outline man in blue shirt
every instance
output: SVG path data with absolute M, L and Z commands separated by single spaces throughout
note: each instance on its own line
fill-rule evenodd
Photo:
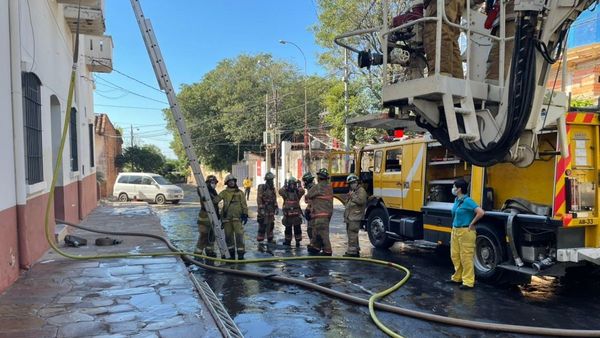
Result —
M 452 192 L 456 197 L 452 210 L 453 219 L 451 237 L 451 257 L 455 270 L 449 282 L 454 283 L 461 284 L 460 289 L 472 289 L 475 281 L 473 261 L 476 242 L 476 230 L 475 225 L 484 215 L 484 210 L 476 204 L 476 202 L 467 195 L 468 183 L 463 179 L 459 179 L 454 182 Z

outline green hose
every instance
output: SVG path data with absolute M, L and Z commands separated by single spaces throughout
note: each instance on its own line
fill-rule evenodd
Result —
M 140 236 L 154 238 L 165 242 L 171 251 L 167 252 L 107 254 L 83 256 L 73 255 L 63 251 L 57 246 L 50 231 L 49 221 L 56 183 L 60 168 L 69 125 L 77 68 L 77 48 L 74 52 L 72 69 L 66 108 L 66 113 L 61 140 L 53 173 L 45 215 L 44 228 L 47 241 L 52 249 L 64 257 L 77 260 L 150 257 L 165 256 L 181 256 L 184 260 L 208 270 L 223 272 L 253 278 L 267 279 L 285 283 L 291 283 L 315 290 L 347 301 L 362 305 L 368 305 L 370 315 L 374 323 L 384 332 L 393 337 L 402 337 L 382 324 L 375 314 L 375 308 L 386 311 L 424 320 L 474 329 L 527 334 L 562 336 L 600 337 L 600 330 L 570 330 L 489 323 L 446 317 L 412 310 L 375 302 L 397 290 L 410 279 L 410 271 L 401 265 L 371 258 L 306 256 L 296 257 L 280 257 L 243 260 L 221 259 L 178 250 L 169 240 L 162 236 L 140 233 L 112 232 L 93 229 L 61 220 L 55 221 L 88 231 L 99 233 L 126 236 Z M 307 281 L 294 278 L 270 274 L 232 269 L 208 265 L 189 257 L 201 258 L 218 262 L 242 264 L 295 261 L 300 260 L 333 260 L 354 261 L 387 266 L 404 272 L 405 276 L 398 282 L 391 287 L 374 294 L 367 300 L 327 288 Z M 79 34 L 76 34 L 76 47 L 78 44 Z M 77 30 L 79 33 L 79 24 Z

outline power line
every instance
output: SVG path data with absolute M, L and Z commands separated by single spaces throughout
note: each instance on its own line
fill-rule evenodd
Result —
M 162 111 L 164 108 L 143 107 L 139 106 L 125 106 L 119 105 L 99 104 L 95 104 L 95 106 L 109 107 L 118 108 L 130 109 L 149 110 L 153 110 Z
M 152 89 L 164 94 L 164 92 L 158 88 L 140 80 L 134 77 L 120 71 L 107 64 L 103 63 L 97 59 L 93 59 L 91 63 L 97 63 L 101 65 L 102 66 L 106 67 L 115 72 L 132 80 Z
M 169 103 L 167 102 L 158 100 L 141 94 L 132 91 L 120 86 L 115 84 L 110 81 L 103 78 L 95 74 L 95 78 L 99 79 L 117 88 L 127 92 L 133 95 L 147 99 L 153 101 L 169 105 Z

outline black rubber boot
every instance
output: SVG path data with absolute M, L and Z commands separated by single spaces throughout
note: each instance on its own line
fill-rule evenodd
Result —
M 291 240 L 286 240 L 288 239 L 284 240 L 283 245 L 286 246 L 290 246 L 291 244 Z
M 331 252 L 327 253 L 328 252 L 323 252 L 319 255 L 322 256 L 332 256 L 332 253 Z
M 235 250 L 231 249 L 229 250 L 230 258 L 231 259 L 235 260 L 236 259 L 235 256 Z
M 239 252 L 237 253 L 238 257 L 238 260 L 244 260 L 244 256 L 245 252 Z
M 320 249 L 318 249 L 310 245 L 309 246 L 308 244 L 307 249 L 310 254 L 318 254 L 320 251 Z
M 297 240 L 296 243 L 296 245 L 295 245 L 297 248 L 300 247 L 301 244 L 299 243 L 302 241 Z

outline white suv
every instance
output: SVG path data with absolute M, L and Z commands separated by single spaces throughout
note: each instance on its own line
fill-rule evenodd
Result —
M 152 201 L 158 204 L 163 204 L 167 201 L 171 201 L 173 204 L 177 204 L 184 196 L 183 190 L 179 187 L 173 184 L 160 175 L 151 173 L 120 173 L 117 177 L 113 190 L 113 196 L 118 197 L 119 201 L 124 202 L 133 199 Z

